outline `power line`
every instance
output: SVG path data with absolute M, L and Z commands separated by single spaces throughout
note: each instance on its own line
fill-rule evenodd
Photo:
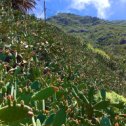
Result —
M 46 24 L 46 1 L 44 0 L 44 20 Z
M 47 18 L 47 10 L 48 12 L 54 14 L 52 13 L 56 13 L 56 11 L 48 8 L 46 6 L 46 0 L 44 0 L 43 7 L 43 11 L 42 12 L 44 16 L 44 21 L 46 24 Z

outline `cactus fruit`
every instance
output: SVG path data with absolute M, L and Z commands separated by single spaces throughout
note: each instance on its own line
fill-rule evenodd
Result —
M 28 115 L 31 117 L 35 116 L 33 115 L 35 114 L 31 111 L 28 111 Z
M 118 122 L 113 125 L 115 126 L 119 126 L 119 123 Z

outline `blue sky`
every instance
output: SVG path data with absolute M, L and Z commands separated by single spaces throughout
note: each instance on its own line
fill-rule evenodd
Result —
M 79 15 L 85 16 L 86 15 L 92 16 L 96 16 L 103 19 L 112 20 L 126 20 L 126 0 L 46 0 L 47 14 L 48 17 L 55 15 L 58 13 L 64 12 L 67 13 L 73 13 Z M 37 0 L 37 4 L 35 9 L 33 9 L 32 13 L 33 13 L 39 18 L 43 18 L 43 0 Z

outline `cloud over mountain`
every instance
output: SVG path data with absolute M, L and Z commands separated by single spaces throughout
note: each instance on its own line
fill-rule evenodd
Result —
M 97 12 L 97 16 L 101 18 L 106 18 L 107 16 L 107 11 L 111 6 L 110 0 L 70 0 L 71 2 L 70 8 L 78 10 L 80 10 L 80 11 L 85 9 L 87 5 L 92 5 L 96 8 Z

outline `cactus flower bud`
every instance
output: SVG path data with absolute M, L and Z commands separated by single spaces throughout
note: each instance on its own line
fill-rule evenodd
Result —
M 55 86 L 50 86 L 55 90 L 53 91 L 58 92 L 59 90 L 59 88 Z
M 22 88 L 20 88 L 18 89 L 19 93 L 22 93 L 23 92 Z
M 33 115 L 35 114 L 31 111 L 28 111 L 28 115 L 31 117 L 35 116 Z
M 21 107 L 24 107 L 24 100 L 22 100 L 20 101 Z
M 13 100 L 13 96 L 12 95 L 8 95 L 7 98 L 8 100 L 12 101 Z
M 113 125 L 115 126 L 119 126 L 119 123 L 118 122 Z

